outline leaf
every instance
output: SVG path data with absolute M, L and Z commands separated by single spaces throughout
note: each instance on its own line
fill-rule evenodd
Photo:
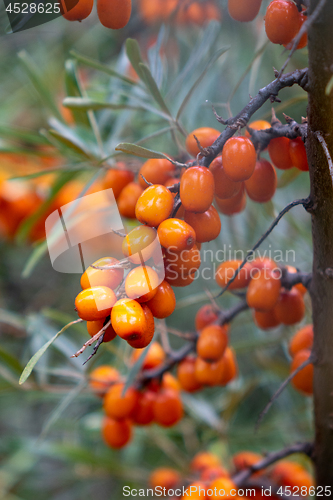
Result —
M 52 345 L 55 340 L 65 331 L 72 325 L 82 321 L 80 318 L 67 324 L 59 331 L 47 342 L 39 349 L 29 361 L 25 367 L 23 371 L 19 380 L 19 384 L 21 385 L 27 380 L 31 373 L 34 367 L 39 360 L 46 351 L 50 345 Z
M 137 145 L 128 143 L 121 143 L 116 146 L 115 150 L 130 154 L 144 158 L 153 159 L 166 159 L 172 162 L 173 160 L 166 155 Z
M 138 110 L 142 108 L 137 107 L 126 104 L 117 104 L 99 101 L 96 101 L 92 99 L 84 97 L 82 98 L 72 97 L 68 97 L 63 100 L 63 105 L 67 108 L 74 110 L 95 110 L 110 109 L 114 110 L 131 109 Z
M 77 97 L 81 98 L 82 94 L 77 76 L 76 65 L 74 61 L 69 59 L 65 63 L 65 83 L 66 87 L 67 95 L 71 97 Z M 81 125 L 86 127 L 90 127 L 90 123 L 89 118 L 86 112 L 79 110 L 73 110 L 72 113 L 74 120 L 77 125 Z
M 91 135 L 86 133 L 84 134 L 82 130 L 80 135 L 78 129 L 74 130 L 70 127 L 53 118 L 49 121 L 51 128 L 47 133 L 53 137 L 68 149 L 71 150 L 70 151 L 85 157 L 91 159 L 98 157 L 98 152 L 95 143 L 91 139 Z
M 41 258 L 47 253 L 47 243 L 46 241 L 42 241 L 41 243 L 36 246 L 25 265 L 22 272 L 22 277 L 24 278 L 28 278 Z
M 9 325 L 15 327 L 13 328 L 21 329 L 25 329 L 26 325 L 25 321 L 22 316 L 19 315 L 19 314 L 2 309 L 0 309 L 0 323 L 8 324 Z
M 284 171 L 280 177 L 278 181 L 277 188 L 279 189 L 284 188 L 290 184 L 300 175 L 301 171 L 294 167 L 292 168 Z
M 123 395 L 125 394 L 128 388 L 132 386 L 137 376 L 141 369 L 149 350 L 149 346 L 148 348 L 144 349 L 143 353 L 142 353 L 132 367 L 127 378 L 125 385 L 123 389 L 122 394 Z
M 22 366 L 16 358 L 10 353 L 9 353 L 1 347 L 0 348 L 0 359 L 10 368 L 14 371 L 19 374 L 21 373 L 23 368 Z
M 200 397 L 194 397 L 188 394 L 182 394 L 182 398 L 185 404 L 194 416 L 199 419 L 206 423 L 211 427 L 217 431 L 222 432 L 223 428 L 222 422 L 212 405 L 210 404 L 204 399 Z
M 25 142 L 28 144 L 34 143 L 35 144 L 47 144 L 45 138 L 40 135 L 40 134 L 33 131 L 22 129 L 5 126 L 0 126 L 0 136 L 9 139 L 17 139 Z M 34 151 L 34 154 L 38 154 L 41 152 Z
M 127 56 L 131 64 L 142 81 L 143 79 L 143 75 L 142 70 L 140 66 L 140 64 L 144 64 L 144 62 L 142 58 L 139 46 L 137 41 L 133 39 L 129 38 L 128 38 L 125 43 L 125 47 Z

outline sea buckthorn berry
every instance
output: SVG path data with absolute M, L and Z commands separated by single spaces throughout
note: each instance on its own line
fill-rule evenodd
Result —
M 311 395 L 313 392 L 313 365 L 314 364 L 310 363 L 302 369 L 295 375 L 291 381 L 292 385 L 298 390 L 307 395 Z M 308 360 L 311 354 L 311 350 L 304 349 L 297 352 L 292 360 L 290 372 L 294 372 L 301 365 L 307 360 Z
M 305 311 L 304 299 L 300 292 L 294 287 L 290 291 L 286 290 L 281 291 L 277 302 L 274 308 L 274 312 L 278 320 L 282 323 L 286 325 L 292 325 L 299 322 L 303 319 Z
M 253 312 L 253 316 L 255 324 L 261 329 L 263 330 L 267 330 L 278 326 L 282 323 L 277 319 L 275 312 L 274 308 L 268 311 L 260 311 L 254 310 Z
M 213 362 L 219 360 L 223 355 L 227 346 L 228 340 L 228 328 L 225 326 L 214 325 L 210 325 L 205 327 L 201 332 L 198 340 L 196 348 L 198 356 L 208 362 Z
M 201 261 L 200 252 L 195 244 L 190 250 L 183 250 L 180 252 L 174 251 L 171 247 L 165 251 L 164 263 L 165 267 L 165 274 L 166 278 L 172 278 L 176 277 L 180 274 L 187 276 L 188 274 L 192 274 L 200 267 Z
M 295 37 L 299 30 L 301 25 L 301 19 L 296 4 L 288 0 L 273 0 L 268 6 L 265 17 L 265 28 L 267 36 L 272 43 L 279 44 L 288 44 Z
M 175 390 L 169 389 L 163 389 L 157 394 L 156 399 L 154 403 L 154 416 L 155 422 L 164 427 L 169 427 L 175 425 L 183 416 L 183 408 L 179 393 Z
M 106 175 L 103 181 L 103 185 L 104 189 L 112 189 L 115 199 L 119 199 L 118 198 L 121 192 L 124 187 L 134 180 L 134 173 L 131 171 L 126 169 L 124 164 L 119 162 L 116 169 L 112 169 L 108 170 Z
M 131 418 L 134 423 L 138 425 L 148 425 L 152 423 L 154 419 L 154 413 L 153 409 L 154 403 L 156 396 L 152 391 L 146 390 L 142 393 L 141 393 L 131 415 Z
M 141 304 L 142 308 L 145 318 L 146 322 L 146 326 L 144 330 L 142 335 L 136 336 L 138 337 L 128 339 L 127 341 L 130 346 L 136 349 L 141 349 L 147 347 L 150 343 L 153 338 L 155 329 L 154 318 L 149 308 L 146 304 Z
M 298 138 L 290 140 L 289 147 L 290 156 L 292 161 L 293 166 L 297 168 L 302 171 L 308 171 L 309 169 L 306 150 L 303 140 L 299 136 Z
M 198 357 L 195 363 L 195 374 L 197 381 L 203 385 L 215 386 L 219 384 L 219 380 L 221 379 L 223 371 L 222 358 L 215 362 L 210 363 Z
M 197 142 L 195 138 L 196 137 L 200 143 L 201 147 L 206 148 L 211 146 L 220 135 L 219 131 L 215 129 L 207 127 L 204 127 L 193 130 L 187 137 L 186 140 L 186 149 L 192 156 L 196 157 L 200 152 Z
M 117 420 L 107 417 L 105 417 L 103 421 L 102 428 L 102 435 L 105 442 L 108 446 L 117 449 L 119 449 L 125 446 L 131 440 L 132 434 L 132 423 L 128 420 Z
M 119 211 L 121 215 L 127 218 L 135 218 L 135 209 L 137 202 L 143 191 L 142 187 L 138 184 L 134 182 L 131 182 L 125 186 L 121 192 L 117 200 L 117 204 Z
M 152 227 L 156 227 L 163 221 L 169 217 L 173 209 L 174 203 L 174 199 L 172 193 L 165 186 L 159 185 L 154 185 L 147 188 L 141 195 L 136 204 L 135 213 L 137 219 L 142 223 Z
M 89 266 L 82 276 L 80 282 L 82 289 L 86 289 L 91 287 L 100 286 L 104 286 L 113 289 L 117 288 L 123 279 L 124 271 L 123 269 L 96 269 L 93 267 Z M 119 261 L 112 257 L 105 257 L 100 259 L 93 263 L 93 266 L 102 267 L 107 267 L 112 266 L 119 263 Z
M 139 172 L 138 177 L 138 181 L 140 185 L 145 190 L 148 186 L 146 182 L 147 181 L 152 184 L 157 184 L 164 185 L 170 178 L 174 176 L 175 172 L 175 167 L 169 160 L 165 159 L 148 159 L 142 166 Z
M 272 259 L 268 257 L 259 257 L 250 262 L 252 268 L 251 275 L 253 277 L 256 271 L 262 271 L 263 275 L 268 270 L 275 271 L 273 270 L 279 271 L 279 269 L 275 261 Z
M 222 465 L 220 459 L 217 455 L 210 452 L 204 452 L 200 452 L 196 454 L 190 464 L 190 468 L 191 472 L 196 473 L 201 473 L 205 470 L 215 467 L 219 467 Z
M 307 46 L 308 40 L 308 36 L 306 31 L 302 36 L 296 48 L 296 50 L 302 49 L 303 48 Z M 300 28 L 302 27 L 303 23 L 307 20 L 307 16 L 302 12 L 300 14 L 299 12 L 300 22 Z M 293 41 L 292 41 L 288 44 L 284 44 L 285 47 L 289 50 L 291 50 L 293 46 Z
M 195 392 L 201 389 L 202 385 L 197 381 L 195 374 L 195 358 L 191 357 L 186 357 L 178 364 L 177 371 L 177 377 L 180 385 L 183 390 L 187 392 Z
M 196 274 L 195 273 L 189 274 L 180 272 L 178 273 L 174 273 L 173 277 L 170 272 L 170 275 L 165 277 L 165 279 L 168 283 L 174 287 L 183 287 L 191 285 L 196 278 Z
M 206 469 L 201 473 L 200 478 L 200 479 L 206 483 L 206 482 L 210 482 L 218 478 L 228 477 L 230 476 L 226 469 L 221 466 L 217 466 L 219 467 L 211 467 Z
M 62 15 L 66 20 L 71 21 L 81 21 L 85 19 L 89 16 L 92 11 L 93 7 L 93 0 L 79 0 L 78 2 L 66 0 L 67 1 L 61 0 L 60 10 Z
M 159 283 L 159 279 L 157 273 L 151 267 L 147 266 L 138 266 L 130 271 L 127 276 L 125 282 L 125 291 L 128 297 L 132 299 L 137 299 L 138 302 L 145 302 L 153 298 L 157 290 L 157 287 Z
M 221 498 L 219 491 L 220 493 L 223 489 L 224 493 L 222 498 L 234 498 L 237 491 L 237 487 L 236 486 L 232 481 L 231 479 L 227 478 L 218 478 L 213 481 L 208 487 L 208 489 L 212 490 L 213 494 L 210 498 L 213 500 L 220 500 Z
M 206 495 L 207 487 L 205 483 L 200 481 L 196 481 L 191 483 L 187 486 L 185 495 L 181 497 L 181 500 L 186 500 L 184 499 L 189 498 L 192 500 L 205 500 L 207 499 Z
M 268 145 L 268 150 L 270 158 L 274 166 L 277 168 L 284 170 L 292 168 L 293 164 L 290 153 L 290 139 L 283 137 L 278 137 L 280 138 L 271 139 Z
M 238 193 L 241 188 L 242 183 L 232 181 L 225 173 L 222 163 L 222 158 L 221 156 L 214 159 L 210 165 L 209 169 L 212 173 L 214 177 L 215 194 L 218 198 L 223 199 L 230 198 Z
M 87 330 L 90 336 L 92 337 L 98 333 L 103 327 L 105 322 L 106 321 L 102 319 L 102 320 L 91 321 L 87 321 Z M 110 324 L 104 332 L 103 342 L 107 342 L 111 341 L 116 337 L 116 333 L 113 328 Z
M 166 468 L 162 467 L 154 470 L 151 474 L 149 478 L 149 486 L 154 489 L 159 487 L 160 488 L 165 488 L 166 491 L 173 489 L 180 483 L 181 479 L 179 472 L 171 468 Z
M 119 380 L 119 373 L 116 369 L 111 366 L 107 365 L 101 365 L 93 370 L 89 375 L 89 387 L 95 392 L 102 396 L 105 394 L 111 385 Z
M 196 241 L 196 235 L 194 229 L 190 225 L 183 221 L 179 219 L 174 218 L 170 218 L 162 222 L 159 226 L 157 232 L 161 245 L 165 248 L 174 247 L 178 251 L 187 250 L 191 249 L 194 245 Z
M 301 283 L 297 283 L 294 287 L 295 288 L 304 296 L 307 292 L 308 291 L 306 287 Z M 285 266 L 288 272 L 289 273 L 294 274 L 298 272 L 298 271 L 295 267 L 287 265 L 288 266 Z
M 143 355 L 145 356 L 142 366 L 142 370 L 150 369 L 154 368 L 162 364 L 165 359 L 165 353 L 161 345 L 157 342 L 152 342 L 147 349 L 143 350 L 138 350 L 134 351 L 131 357 L 131 362 L 134 363 Z
M 263 459 L 263 455 L 250 451 L 241 451 L 233 456 L 232 460 L 236 471 L 240 471 L 242 470 L 247 469 L 254 465 Z
M 217 310 L 215 310 L 214 306 L 210 304 L 206 304 L 200 308 L 196 314 L 195 319 L 195 327 L 197 331 L 201 331 L 204 327 L 210 324 L 215 322 L 218 319 L 219 313 Z
M 296 332 L 292 338 L 289 345 L 289 354 L 293 357 L 300 351 L 304 349 L 311 350 L 313 345 L 313 324 L 308 324 Z
M 221 221 L 218 213 L 214 206 L 210 206 L 208 210 L 203 213 L 197 213 L 189 212 L 185 211 L 184 216 L 184 220 L 194 229 L 196 236 L 196 240 L 198 243 L 202 243 L 211 241 L 217 238 L 220 233 L 221 229 Z
M 222 151 L 222 162 L 225 174 L 232 180 L 236 182 L 249 179 L 253 173 L 256 162 L 256 152 L 252 142 L 249 138 L 241 136 L 237 137 L 230 137 L 225 144 Z
M 219 385 L 224 386 L 236 378 L 238 374 L 238 366 L 237 361 L 234 350 L 230 347 L 227 347 L 222 358 L 220 360 L 222 368 L 222 372 L 218 382 Z
M 268 270 L 264 271 L 259 271 L 255 273 L 248 287 L 246 298 L 248 306 L 261 311 L 269 311 L 274 307 L 278 300 L 281 288 L 281 281 L 276 272 Z
M 231 17 L 235 20 L 241 22 L 248 22 L 253 21 L 258 14 L 261 6 L 262 0 L 251 0 L 253 1 L 245 0 L 228 0 L 228 10 Z
M 108 417 L 120 420 L 129 417 L 135 406 L 139 398 L 139 392 L 132 387 L 129 387 L 124 393 L 125 383 L 116 383 L 110 387 L 105 396 L 103 405 L 106 413 Z
M 251 130 L 248 130 L 249 129 L 254 129 L 252 130 L 258 131 L 265 130 L 271 128 L 271 124 L 268 121 L 264 120 L 256 120 L 252 122 L 251 121 L 248 125 L 248 129 L 246 131 L 245 132 L 245 136 L 250 138 L 251 136 Z
M 241 260 L 230 260 L 232 261 L 227 261 L 220 264 L 217 270 L 215 278 L 218 285 L 223 289 L 228 283 L 235 275 L 235 274 L 242 262 Z M 250 263 L 246 263 L 238 273 L 235 279 L 229 286 L 229 290 L 238 289 L 247 287 L 251 280 L 251 272 L 252 268 Z
M 243 184 L 241 188 L 237 194 L 227 199 L 221 199 L 215 196 L 215 203 L 219 211 L 225 215 L 230 216 L 235 215 L 241 212 L 245 209 L 246 205 L 246 193 Z
M 256 163 L 255 169 L 252 175 L 245 183 L 245 187 L 247 194 L 249 198 L 256 202 L 261 203 L 265 203 L 271 200 L 275 193 L 277 186 L 277 175 L 275 169 L 271 164 L 271 163 L 264 159 L 260 159 Z
M 97 0 L 97 11 L 98 17 L 102 25 L 107 28 L 112 29 L 120 29 L 126 26 L 130 19 L 132 7 L 132 0 Z
M 112 309 L 111 318 L 112 325 L 117 334 L 118 335 L 125 340 L 135 340 L 142 337 L 147 327 L 145 315 L 142 306 L 135 300 L 125 298 L 116 302 Z
M 110 315 L 111 310 L 117 299 L 114 292 L 110 288 L 103 286 L 97 286 L 80 291 L 75 300 L 75 306 L 80 318 L 87 321 L 96 321 L 105 318 Z
M 171 389 L 180 392 L 181 388 L 179 382 L 176 377 L 175 377 L 169 372 L 165 372 L 163 375 L 162 380 L 160 386 L 161 389 Z
M 187 169 L 181 178 L 180 185 L 180 197 L 182 204 L 186 211 L 201 213 L 206 212 L 212 204 L 214 196 L 214 176 L 208 168 L 199 166 L 194 166 Z
M 146 226 L 138 226 L 131 230 L 123 240 L 122 247 L 122 251 L 125 256 L 129 258 L 129 260 L 135 264 L 141 264 L 143 260 L 145 262 L 152 257 L 159 244 L 157 235 L 157 231 L 153 228 Z
M 176 298 L 174 292 L 172 288 L 168 282 L 164 280 L 157 288 L 155 294 L 153 298 L 147 302 L 147 305 L 150 309 L 152 313 L 155 318 L 162 319 L 167 317 L 171 315 L 175 309 L 176 305 Z
M 300 488 L 304 487 L 309 488 L 314 485 L 313 479 L 309 473 L 300 464 L 286 460 L 282 460 L 277 464 L 274 467 L 271 473 L 271 477 L 276 484 L 284 486 L 288 486 L 292 488 Z

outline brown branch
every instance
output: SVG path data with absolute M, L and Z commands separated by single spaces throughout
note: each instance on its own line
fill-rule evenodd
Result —
M 295 139 L 298 137 L 302 137 L 303 141 L 307 135 L 307 123 L 300 124 L 293 120 L 291 122 L 284 125 L 280 124 L 274 125 L 270 128 L 261 130 L 255 130 L 248 126 L 247 129 L 251 136 L 252 141 L 256 149 L 260 148 L 261 151 L 264 150 L 272 139 L 280 137 L 286 137 L 290 139 Z
M 111 324 L 111 320 L 109 320 L 103 327 L 103 328 L 87 341 L 76 353 L 71 356 L 71 358 L 77 357 L 84 352 L 84 351 L 87 347 L 91 345 L 95 342 L 99 340 L 102 335 L 104 335 L 104 334 L 106 330 Z

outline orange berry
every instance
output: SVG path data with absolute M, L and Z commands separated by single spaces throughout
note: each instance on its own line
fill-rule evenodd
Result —
M 149 486 L 154 489 L 159 487 L 160 488 L 165 488 L 167 492 L 169 489 L 173 489 L 180 483 L 181 479 L 179 472 L 171 468 L 166 468 L 162 467 L 154 470 L 151 474 L 149 478 Z
M 125 446 L 131 440 L 132 434 L 132 426 L 129 420 L 115 420 L 106 416 L 103 421 L 102 428 L 102 435 L 107 445 L 115 449 L 119 449 Z
M 185 211 L 184 216 L 184 220 L 194 229 L 196 236 L 196 241 L 200 243 L 207 242 L 216 239 L 220 233 L 221 229 L 221 221 L 218 213 L 214 206 L 210 206 L 208 210 L 203 213 L 197 213 L 189 212 Z
M 187 169 L 181 178 L 180 185 L 180 197 L 182 204 L 186 211 L 201 213 L 206 212 L 209 208 L 213 201 L 214 195 L 214 176 L 208 168 L 199 166 L 194 166 Z
M 241 22 L 248 22 L 253 21 L 258 14 L 261 6 L 262 0 L 251 0 L 253 1 L 245 0 L 228 0 L 228 10 L 231 17 L 235 20 Z
M 154 185 L 149 187 L 142 193 L 137 202 L 135 210 L 136 218 L 142 223 L 152 227 L 156 227 L 163 221 L 169 217 L 173 209 L 174 203 L 174 199 L 172 193 L 165 186 L 159 185 Z
M 261 311 L 269 311 L 274 307 L 278 300 L 281 288 L 281 281 L 276 272 L 268 270 L 263 271 L 259 271 L 255 273 L 248 287 L 246 298 L 248 306 Z
M 98 333 L 103 327 L 105 322 L 106 321 L 102 319 L 102 320 L 91 321 L 87 321 L 87 330 L 90 336 L 92 337 Z M 104 333 L 103 342 L 107 342 L 111 341 L 116 337 L 116 333 L 113 328 L 110 324 L 105 331 Z
M 222 151 L 222 162 L 225 174 L 233 181 L 243 181 L 250 178 L 254 171 L 256 163 L 256 151 L 250 139 L 246 137 L 241 136 L 237 137 L 232 137 L 226 141 Z
M 238 193 L 241 188 L 241 183 L 232 181 L 225 173 L 222 163 L 222 157 L 220 156 L 213 160 L 213 161 L 210 165 L 209 169 L 212 173 L 214 177 L 215 194 L 218 198 L 223 199 L 230 198 Z
M 200 478 L 202 480 L 206 483 L 206 482 L 210 482 L 218 478 L 227 477 L 229 477 L 229 475 L 225 468 L 221 466 L 216 466 L 218 467 L 210 467 L 206 469 L 201 473 Z
M 293 286 L 304 296 L 307 292 L 307 288 L 301 283 L 297 283 L 297 284 Z M 298 272 L 298 271 L 295 267 L 287 265 L 288 266 L 285 266 L 288 272 L 289 273 L 294 274 Z
M 211 146 L 220 135 L 219 131 L 215 129 L 207 127 L 202 127 L 192 131 L 186 138 L 186 148 L 189 153 L 190 154 L 195 157 L 199 154 L 200 150 L 194 136 L 199 140 L 201 147 L 206 148 Z
M 189 498 L 192 500 L 207 500 L 208 497 L 206 495 L 207 488 L 204 482 L 198 481 L 196 481 L 189 484 L 186 489 L 186 493 L 181 498 L 181 500 L 186 500 L 184 499 Z
M 303 319 L 305 311 L 305 306 L 303 297 L 299 291 L 294 287 L 290 291 L 286 290 L 281 291 L 277 302 L 274 308 L 274 312 L 277 320 L 286 325 L 292 325 L 299 322 Z
M 293 166 L 297 168 L 302 171 L 308 171 L 309 169 L 306 150 L 303 140 L 299 137 L 292 140 L 290 140 L 289 146 L 289 151 Z
M 138 266 L 130 271 L 127 276 L 125 282 L 125 291 L 128 297 L 132 299 L 137 299 L 138 302 L 146 302 L 154 297 L 159 282 L 159 278 L 155 270 L 148 266 Z
M 131 231 L 127 235 L 123 240 L 122 245 L 122 251 L 125 257 L 129 257 L 129 260 L 135 264 L 142 264 L 142 261 L 145 262 L 151 258 L 158 247 L 159 243 L 158 244 L 157 232 L 155 229 L 147 226 L 140 226 L 142 225 L 136 227 Z
M 252 122 L 251 121 L 248 125 L 248 128 L 252 129 L 257 131 L 264 130 L 271 128 L 271 124 L 268 121 L 264 120 L 257 120 Z M 245 136 L 250 138 L 251 137 L 251 133 L 247 130 L 246 129 Z
M 296 332 L 292 338 L 289 345 L 289 353 L 293 358 L 299 351 L 304 349 L 311 350 L 313 345 L 313 324 L 308 324 Z
M 122 281 L 124 273 L 124 269 L 96 269 L 90 266 L 89 266 L 82 276 L 80 282 L 82 289 L 86 289 L 91 287 L 100 286 L 104 286 L 112 289 L 116 289 Z M 93 267 L 94 266 L 102 267 L 111 266 L 119 263 L 119 261 L 112 257 L 105 257 L 100 259 L 93 263 Z
M 147 305 L 150 309 L 152 313 L 155 318 L 162 319 L 167 317 L 171 315 L 175 309 L 176 305 L 176 300 L 174 292 L 172 288 L 168 282 L 164 280 L 157 288 L 154 297 L 147 302 Z
M 241 451 L 233 456 L 232 460 L 236 471 L 241 471 L 239 470 L 247 469 L 252 466 L 259 462 L 259 461 L 263 459 L 263 456 L 257 453 L 255 453 L 251 451 Z
M 147 349 L 143 350 L 139 350 L 134 351 L 131 357 L 131 362 L 134 363 L 143 355 L 145 356 L 142 366 L 142 370 L 148 370 L 156 367 L 163 363 L 165 359 L 165 354 L 164 350 L 161 345 L 157 342 L 152 342 Z
M 275 309 L 274 308 L 268 311 L 262 311 L 254 310 L 253 313 L 254 322 L 260 329 L 265 330 L 279 326 L 281 324 L 279 320 L 277 318 L 275 313 Z
M 284 170 L 292 168 L 293 164 L 290 153 L 290 139 L 283 137 L 278 137 L 280 138 L 271 139 L 268 145 L 268 150 L 270 158 L 274 166 L 277 168 Z
M 147 327 L 145 315 L 142 306 L 135 300 L 125 298 L 118 300 L 112 308 L 111 317 L 112 326 L 118 335 L 125 340 L 135 340 L 142 337 Z
M 218 285 L 223 289 L 234 276 L 237 270 L 242 262 L 241 260 L 232 260 L 221 263 L 218 267 L 215 278 Z M 230 285 L 228 290 L 239 289 L 247 287 L 251 280 L 251 272 L 252 268 L 251 264 L 247 262 L 239 272 L 237 276 L 234 281 Z
M 246 203 L 246 195 L 245 190 L 243 185 L 238 193 L 234 196 L 227 199 L 221 199 L 215 196 L 215 202 L 219 211 L 225 215 L 231 216 L 241 212 L 245 209 Z
M 103 185 L 104 189 L 112 189 L 115 199 L 117 200 L 123 188 L 127 185 L 134 180 L 134 173 L 131 171 L 124 168 L 125 164 L 119 162 L 117 165 L 118 169 L 112 169 L 108 170 L 105 177 L 103 181 Z
M 209 325 L 204 328 L 200 333 L 199 338 L 197 342 L 196 349 L 198 356 L 208 362 L 213 362 L 219 360 L 223 355 L 227 346 L 228 342 L 228 328 L 226 325 L 222 326 L 216 325 Z
M 206 361 L 199 357 L 195 360 L 195 376 L 197 380 L 200 384 L 205 385 L 213 386 L 218 385 L 223 373 L 223 367 L 222 360 L 223 358 L 211 363 Z
M 113 418 L 119 420 L 129 417 L 133 410 L 139 398 L 139 392 L 132 387 L 128 388 L 124 394 L 125 383 L 116 383 L 110 387 L 106 394 L 104 398 L 103 406 L 106 413 L 108 417 Z
M 196 240 L 196 235 L 194 229 L 190 225 L 183 221 L 179 219 L 173 218 L 169 218 L 171 219 L 164 220 L 159 226 L 157 231 L 160 243 L 165 248 L 173 247 L 178 251 L 187 250 L 191 249 L 194 245 Z
M 107 28 L 112 29 L 120 29 L 125 27 L 129 21 L 131 16 L 132 4 L 131 0 L 97 0 L 97 11 L 98 17 L 102 25 Z
M 132 413 L 131 418 L 135 424 L 140 425 L 148 425 L 153 422 L 154 418 L 154 413 L 153 408 L 156 395 L 152 391 L 146 390 L 145 392 L 141 393 L 136 404 Z
M 265 159 L 261 159 L 256 162 L 255 170 L 252 175 L 249 179 L 245 181 L 245 187 L 247 194 L 249 198 L 256 202 L 261 203 L 265 203 L 271 200 L 275 193 L 277 186 L 277 175 L 274 167 Z
M 308 36 L 306 31 L 302 36 L 296 48 L 296 50 L 302 49 L 302 48 L 306 47 L 306 46 L 308 42 Z M 300 21 L 300 28 L 302 27 L 303 23 L 307 20 L 307 16 L 302 12 L 303 13 L 299 13 Z M 288 44 L 284 44 L 285 47 L 289 50 L 291 50 L 293 45 L 293 41 L 292 41 Z
M 313 364 L 309 364 L 299 371 L 293 378 L 291 382 L 294 387 L 301 392 L 307 395 L 311 395 L 313 392 Z M 311 351 L 307 349 L 304 349 L 297 352 L 294 357 L 291 364 L 291 368 L 290 373 L 294 372 L 297 368 L 309 358 L 311 354 Z
M 135 338 L 131 338 L 127 341 L 130 346 L 136 349 L 141 349 L 147 347 L 150 343 L 153 338 L 155 329 L 154 318 L 149 308 L 146 304 L 141 304 L 142 308 L 145 318 L 146 322 L 146 326 L 142 334 Z
M 191 249 L 178 252 L 170 247 L 169 249 L 165 251 L 164 263 L 165 269 L 165 276 L 171 283 L 173 278 L 178 279 L 176 278 L 180 275 L 185 277 L 189 274 L 193 274 L 200 267 L 201 261 L 200 252 L 195 244 Z
M 117 200 L 117 204 L 119 211 L 121 215 L 127 218 L 135 218 L 135 210 L 137 202 L 139 198 L 143 191 L 142 187 L 138 184 L 134 182 L 131 182 L 125 186 L 121 192 Z
M 193 459 L 190 464 L 190 470 L 194 473 L 201 473 L 205 470 L 215 467 L 221 467 L 221 462 L 220 458 L 216 455 L 210 452 L 204 452 L 206 451 L 197 453 Z
M 255 272 L 258 271 L 262 271 L 263 274 L 265 274 L 265 270 L 269 270 L 274 271 L 274 270 L 279 271 L 279 269 L 277 265 L 273 259 L 266 257 L 259 257 L 250 262 L 252 268 L 251 275 L 252 276 L 254 276 Z
M 201 389 L 202 385 L 197 381 L 195 374 L 195 358 L 191 357 L 186 357 L 178 364 L 177 371 L 177 377 L 180 385 L 183 390 L 187 392 L 195 392 Z
M 222 498 L 235 498 L 237 495 L 237 488 L 235 484 L 228 478 L 218 478 L 213 481 L 208 487 L 208 489 L 213 490 L 213 495 L 209 499 L 215 500 L 219 500 Z M 224 492 L 221 496 L 220 492 Z
M 110 288 L 103 286 L 96 286 L 94 287 L 85 289 L 78 294 L 75 300 L 75 306 L 80 318 L 87 321 L 93 321 L 105 318 L 110 315 L 111 310 L 117 299 L 114 293 Z
M 234 351 L 231 347 L 227 347 L 221 360 L 222 369 L 222 373 L 218 381 L 218 385 L 225 386 L 230 382 L 237 377 L 238 373 L 238 366 L 236 357 Z
M 265 28 L 267 36 L 272 43 L 279 44 L 288 44 L 295 37 L 299 30 L 301 25 L 301 19 L 296 4 L 288 0 L 273 0 L 268 6 L 265 17 Z
M 108 365 L 101 365 L 93 370 L 89 375 L 89 386 L 92 390 L 100 395 L 104 395 L 107 391 L 111 385 L 119 380 L 119 372 L 114 368 Z
M 155 422 L 165 427 L 169 427 L 175 425 L 183 416 L 183 408 L 181 400 L 179 394 L 176 390 L 170 389 L 163 389 L 157 394 L 156 399 L 154 403 L 154 416 Z
M 277 464 L 274 467 L 271 474 L 274 481 L 276 483 L 283 486 L 289 486 L 292 488 L 300 488 L 304 486 L 308 488 L 315 485 L 313 479 L 311 476 L 300 464 L 286 460 L 282 460 Z
M 148 186 L 143 177 L 150 183 L 163 185 L 174 175 L 175 171 L 175 166 L 169 161 L 165 159 L 148 159 L 142 166 L 139 172 L 138 177 L 138 181 L 140 185 L 145 190 Z
M 71 21 L 81 21 L 89 16 L 92 11 L 93 7 L 93 0 L 79 0 L 78 2 L 66 0 L 67 1 L 61 0 L 60 9 L 62 15 L 66 20 Z
M 181 273 L 174 273 L 174 276 L 166 276 L 165 279 L 168 283 L 174 287 L 183 287 L 191 285 L 195 279 L 196 278 L 195 273 L 189 274 L 183 273 L 179 272 Z
M 195 327 L 197 331 L 201 331 L 204 327 L 210 324 L 215 322 L 218 318 L 219 314 L 214 308 L 211 304 L 206 304 L 200 308 L 196 314 L 195 319 Z
M 160 384 L 161 389 L 171 389 L 180 392 L 181 388 L 179 382 L 176 377 L 175 377 L 169 372 L 165 372 L 163 375 L 161 385 Z

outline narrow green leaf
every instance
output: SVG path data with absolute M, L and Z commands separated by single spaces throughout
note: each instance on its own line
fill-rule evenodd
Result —
M 188 394 L 182 394 L 182 398 L 189 411 L 193 414 L 194 418 L 198 419 L 204 422 L 217 431 L 222 432 L 223 430 L 223 426 L 222 422 L 213 406 L 205 400 L 201 398 L 194 397 Z
M 34 367 L 39 360 L 46 351 L 50 345 L 52 345 L 55 340 L 66 330 L 71 326 L 82 321 L 80 318 L 67 324 L 39 349 L 29 361 L 25 367 L 23 371 L 19 380 L 19 384 L 21 385 L 27 380 L 31 373 Z
M 92 139 L 91 134 L 87 133 L 87 130 L 79 129 L 75 130 L 53 118 L 52 117 L 49 121 L 51 128 L 44 134 L 49 135 L 72 152 L 90 159 L 98 157 L 98 152 L 95 141 Z
M 149 91 L 154 99 L 163 111 L 168 115 L 172 117 L 170 112 L 166 104 L 150 71 L 148 67 L 143 63 L 139 63 L 139 66 L 141 69 L 140 75 L 146 86 Z
M 294 167 L 292 168 L 284 171 L 280 177 L 278 181 L 277 189 L 278 188 L 279 189 L 284 188 L 290 184 L 300 175 L 301 171 Z
M 148 352 L 149 348 L 149 345 L 148 348 L 144 349 L 143 353 L 140 355 L 138 359 L 131 368 L 131 369 L 126 380 L 125 386 L 124 387 L 122 393 L 124 395 L 128 389 L 128 388 L 132 386 L 137 376 L 141 369 Z
M 39 133 L 29 130 L 22 129 L 5 126 L 0 126 L 0 136 L 7 139 L 11 139 L 20 140 L 25 142 L 29 144 L 33 143 L 36 144 L 47 144 L 46 140 Z M 35 154 L 40 152 L 33 151 Z
M 67 108 L 74 110 L 95 110 L 110 109 L 114 110 L 131 109 L 137 110 L 141 109 L 139 106 L 137 107 L 126 104 L 127 103 L 121 104 L 117 104 L 105 102 L 98 101 L 88 98 L 68 97 L 63 100 L 63 105 Z
M 134 39 L 128 38 L 125 43 L 125 47 L 127 56 L 131 64 L 138 75 L 141 79 L 142 81 L 143 79 L 143 75 L 142 70 L 140 66 L 140 64 L 144 64 L 141 54 L 138 42 Z
M 169 161 L 173 161 L 168 156 L 162 153 L 157 152 L 134 144 L 126 143 L 121 143 L 116 146 L 115 150 L 134 155 L 140 157 L 150 159 L 168 159 Z
M 47 252 L 47 241 L 43 241 L 35 247 L 32 253 L 28 259 L 23 269 L 22 273 L 22 277 L 24 278 L 28 278 L 31 274 L 37 264 L 41 259 Z
M 26 324 L 24 318 L 20 315 L 18 313 L 10 312 L 6 310 L 2 309 L 0 309 L 0 323 L 8 324 L 9 325 L 15 328 L 20 329 L 25 329 Z
M 69 59 L 65 63 L 65 82 L 67 94 L 70 97 L 76 97 L 81 98 L 82 94 L 79 83 L 77 75 L 76 65 L 74 61 Z M 73 117 L 76 124 L 81 126 L 90 127 L 90 123 L 89 118 L 86 112 L 84 111 L 73 109 L 72 112 Z
M 333 76 L 332 76 L 329 81 L 326 87 L 325 92 L 325 93 L 327 96 L 330 95 L 331 92 L 333 88 Z

